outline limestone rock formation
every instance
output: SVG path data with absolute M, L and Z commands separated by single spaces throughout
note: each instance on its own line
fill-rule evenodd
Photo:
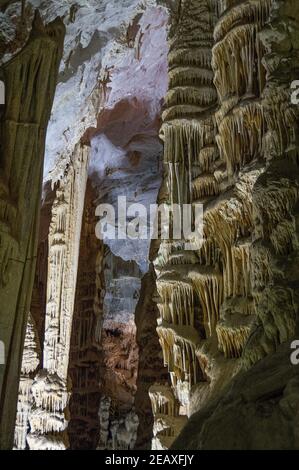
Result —
M 296 387 L 296 368 L 290 364 L 290 346 L 284 346 L 284 354 L 274 355 L 279 345 L 293 338 L 298 327 L 297 279 L 293 266 L 297 258 L 297 234 L 296 219 L 298 176 L 297 153 L 298 110 L 291 102 L 291 84 L 298 70 L 298 46 L 295 39 L 299 24 L 298 7 L 291 1 L 240 1 L 180 1 L 180 8 L 172 13 L 173 23 L 170 38 L 169 69 L 170 86 L 162 131 L 167 188 L 166 200 L 181 204 L 202 202 L 204 209 L 204 236 L 199 250 L 185 251 L 183 242 L 162 243 L 159 254 L 154 263 L 157 274 L 158 305 L 161 316 L 157 330 L 171 377 L 174 394 L 184 408 L 179 414 L 185 413 L 192 418 L 173 445 L 175 449 L 240 448 L 297 448 L 295 425 L 280 409 L 279 403 Z M 277 360 L 277 368 L 285 368 L 286 380 L 280 380 L 279 372 L 271 378 Z M 256 394 L 249 388 L 251 383 L 256 384 Z M 156 427 L 159 422 L 159 412 L 155 411 Z M 254 368 L 244 373 L 258 361 L 262 361 Z M 293 410 L 298 405 L 291 399 Z
M 43 353 L 43 369 L 37 374 L 33 386 L 33 393 L 35 408 L 30 415 L 30 434 L 28 438 L 31 449 L 39 448 L 40 435 L 43 435 L 43 448 L 51 449 L 60 438 L 59 432 L 64 445 L 65 438 L 63 433 L 67 425 L 68 417 L 66 410 L 69 398 L 68 373 L 68 368 L 77 275 L 82 219 L 87 178 L 89 151 L 80 145 L 76 149 L 72 164 L 68 169 L 64 181 L 60 183 L 56 189 L 56 195 L 52 208 L 52 217 L 49 234 L 48 271 L 45 331 Z M 48 439 L 49 444 L 45 444 Z
M 32 410 L 33 402 L 32 388 L 35 374 L 37 369 L 40 364 L 40 346 L 35 323 L 30 313 L 29 314 L 27 324 L 22 362 L 21 373 L 19 387 L 19 395 L 15 431 L 15 448 L 19 450 L 25 450 L 27 447 L 27 436 L 29 424 L 29 417 Z
M 0 323 L 1 339 L 6 347 L 6 361 L 0 372 L 0 448 L 8 448 L 12 447 L 14 428 L 13 422 L 15 418 L 19 375 L 21 368 L 22 354 L 27 318 L 30 306 L 35 267 L 37 234 L 42 180 L 42 172 L 46 131 L 55 91 L 59 63 L 61 58 L 64 35 L 64 26 L 59 19 L 45 27 L 36 13 L 30 37 L 25 47 L 2 67 L 2 72 L 6 89 L 6 101 L 4 114 L 1 118 L 1 158 L 0 191 L 1 218 L 0 231 L 1 244 L 0 263 Z
M 165 9 L 150 1 L 141 6 L 135 2 L 126 2 L 126 16 L 120 15 L 116 6 L 104 1 L 102 9 L 92 1 L 87 1 L 90 12 L 83 4 L 68 15 L 63 4 L 59 8 L 51 2 L 46 4 L 33 1 L 43 17 L 51 18 L 56 14 L 62 14 L 66 29 L 66 40 L 52 115 L 47 135 L 42 214 L 47 215 L 42 221 L 38 259 L 48 265 L 46 272 L 36 274 L 32 306 L 41 344 L 43 359 L 32 383 L 27 421 L 21 446 L 32 449 L 101 448 L 133 448 L 138 438 L 139 419 L 134 406 L 139 359 L 134 313 L 139 299 L 142 277 L 148 268 L 149 240 L 141 244 L 135 243 L 97 243 L 95 236 L 96 223 L 94 210 L 99 203 L 115 203 L 121 185 L 125 188 L 129 202 L 155 203 L 160 181 L 161 144 L 158 139 L 162 99 L 166 91 L 166 28 L 168 16 Z M 101 440 L 102 431 L 101 402 L 107 398 L 109 403 L 108 439 Z M 156 375 L 154 371 L 148 382 L 141 382 L 147 410 L 139 409 L 143 417 L 151 413 L 148 389 Z M 149 342 L 156 344 L 155 317 L 147 321 L 142 307 L 139 314 L 148 324 L 142 331 L 150 330 L 153 337 Z M 150 426 L 138 445 L 149 445 L 153 430 Z M 99 30 L 98 21 L 89 23 L 91 11 L 104 21 Z M 158 361 L 152 364 L 165 375 L 158 350 Z M 75 88 L 79 90 L 75 101 L 71 103 Z M 90 176 L 88 187 L 86 183 L 88 172 Z M 123 127 L 124 120 L 128 122 L 127 128 Z M 23 399 L 20 393 L 20 407 Z
M 0 74 L 6 85 L 6 106 L 1 111 L 0 212 L 0 339 L 6 346 L 6 366 L 0 366 L 0 448 L 14 449 L 79 449 L 118 450 L 147 449 L 298 449 L 298 367 L 291 362 L 291 343 L 299 337 L 298 296 L 298 200 L 299 194 L 298 145 L 299 108 L 291 98 L 292 82 L 299 78 L 299 9 L 297 0 L 83 0 L 71 1 L 7 1 L 0 10 L 2 68 Z M 123 238 L 138 203 L 147 211 L 157 202 L 180 216 L 190 215 L 191 232 L 176 233 L 175 213 L 170 218 L 170 237 L 165 236 L 165 220 L 156 216 L 158 239 Z M 116 208 L 116 219 L 108 228 L 122 237 L 99 236 L 100 204 Z M 122 217 L 119 199 L 134 207 Z

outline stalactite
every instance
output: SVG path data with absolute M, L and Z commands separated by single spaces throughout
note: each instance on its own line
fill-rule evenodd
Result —
M 254 304 L 252 296 L 235 296 L 229 299 L 226 299 L 222 305 L 220 314 L 221 318 L 216 327 L 219 349 L 228 358 L 236 358 L 241 357 L 246 343 L 249 337 L 254 319 Z
M 220 97 L 222 100 L 231 94 L 236 94 L 240 97 L 244 95 L 251 96 L 262 91 L 265 79 L 264 77 L 265 73 L 261 63 L 263 52 L 258 36 L 259 27 L 255 24 L 247 24 L 236 26 L 228 32 L 226 36 L 214 46 L 213 53 L 213 65 L 215 72 L 215 77 L 214 82 Z M 259 89 L 255 90 L 258 84 Z
M 161 132 L 165 145 L 164 156 L 169 202 L 204 203 L 204 241 L 199 249 L 189 252 L 174 243 L 162 244 L 161 257 L 156 260 L 159 318 L 158 331 L 165 362 L 168 366 L 176 399 L 195 407 L 213 393 L 214 387 L 223 385 L 221 367 L 233 374 L 243 365 L 248 366 L 272 352 L 293 334 L 296 323 L 294 305 L 298 301 L 296 289 L 286 289 L 284 270 L 287 265 L 296 280 L 294 261 L 289 257 L 298 251 L 296 222 L 298 201 L 298 114 L 290 99 L 290 77 L 296 79 L 290 64 L 296 62 L 296 30 L 281 25 L 285 5 L 281 0 L 243 0 L 196 1 L 182 2 L 170 27 L 169 87 Z M 186 330 L 171 310 L 172 298 L 171 292 L 179 282 L 190 282 L 193 288 L 194 331 Z M 200 371 L 200 381 L 193 383 L 189 365 L 194 345 Z M 157 423 L 157 430 L 167 429 L 166 420 Z M 282 63 L 286 73 L 281 77 L 277 69 Z M 207 92 L 204 100 L 199 94 L 204 88 Z M 213 84 L 217 92 L 219 108 L 213 91 Z M 166 282 L 167 296 L 160 286 Z M 290 12 L 292 1 L 287 0 Z M 193 386 L 190 394 L 190 379 Z M 206 385 L 201 387 L 202 379 Z
M 183 106 L 183 111 L 186 110 L 185 105 L 193 106 L 205 107 L 212 104 L 216 102 L 217 96 L 215 89 L 212 87 L 196 87 L 178 86 L 170 89 L 170 90 L 166 96 L 166 104 L 168 108 L 173 107 Z
M 217 117 L 219 133 L 217 137 L 217 141 L 220 151 L 221 158 L 225 161 L 229 174 L 233 174 L 238 169 L 242 168 L 246 163 L 250 163 L 254 158 L 258 158 L 262 153 L 264 130 L 264 120 L 262 108 L 259 104 L 255 102 L 236 107 L 228 114 L 223 117 L 221 110 Z
M 214 34 L 215 40 L 218 41 L 236 24 L 244 22 L 244 19 L 251 23 L 257 24 L 261 29 L 269 17 L 270 9 L 273 0 L 250 0 L 245 3 L 244 1 L 239 2 L 238 0 L 221 0 L 220 11 L 221 15 L 219 21 L 215 27 Z
M 170 255 L 169 262 L 170 265 L 190 265 L 198 263 L 198 259 L 194 253 L 190 251 L 191 252 L 184 252 L 182 253 L 176 252 Z
M 198 253 L 198 256 L 200 265 L 213 266 L 219 265 L 221 258 L 221 252 L 219 248 L 219 247 L 213 238 L 205 238 L 203 241 L 202 245 Z
M 171 388 L 167 385 L 155 384 L 150 388 L 149 393 L 152 405 L 153 412 L 154 416 L 160 414 L 171 416 L 178 416 L 180 409 L 179 403 L 176 399 Z
M 168 367 L 170 374 L 172 385 L 176 391 L 177 396 L 180 396 L 180 388 L 182 384 L 187 383 L 187 392 L 190 391 L 192 385 L 201 380 L 201 373 L 198 361 L 195 354 L 196 346 L 200 340 L 199 335 L 193 327 L 180 327 L 175 325 L 171 325 L 167 323 L 162 323 L 157 329 L 162 349 L 163 350 L 164 362 Z M 184 396 L 184 400 L 188 400 L 188 396 Z
M 204 203 L 204 239 L 201 247 L 191 254 L 177 245 L 169 250 L 157 270 L 157 285 L 172 279 L 174 283 L 191 280 L 193 287 L 194 332 L 175 324 L 169 306 L 171 294 L 159 296 L 158 304 L 161 316 L 158 322 L 158 332 L 165 362 L 169 368 L 174 393 L 179 402 L 188 406 L 189 414 L 196 412 L 222 387 L 228 375 L 232 376 L 242 367 L 248 367 L 274 352 L 294 336 L 298 322 L 296 307 L 299 301 L 297 272 L 298 246 L 297 222 L 298 216 L 298 106 L 292 104 L 290 84 L 296 77 L 298 61 L 298 10 L 294 0 L 245 0 L 193 1 L 181 1 L 171 25 L 169 64 L 170 89 L 168 93 L 161 135 L 165 143 L 165 167 L 170 201 Z M 200 380 L 190 388 L 190 370 L 191 344 L 195 351 L 201 371 Z M 174 439 L 166 418 L 156 419 L 156 433 Z M 203 425 L 197 443 L 209 434 Z M 200 90 L 206 88 L 206 100 L 201 99 Z M 214 99 L 213 83 L 217 92 L 219 107 Z M 178 183 L 178 172 L 183 176 Z
M 215 196 L 219 194 L 220 190 L 219 183 L 215 177 L 214 175 L 202 175 L 204 176 L 200 176 L 194 180 L 192 186 L 193 186 L 193 190 L 192 194 L 193 200 L 200 200 L 206 197 L 211 196 Z
M 200 302 L 203 313 L 203 325 L 205 329 L 207 337 L 211 336 L 215 330 L 216 325 L 219 318 L 220 307 L 223 299 L 223 280 L 220 273 L 214 272 L 210 269 L 205 269 L 202 267 L 199 272 L 191 272 L 189 275 L 192 281 Z
M 297 259 L 298 246 L 296 225 L 298 198 L 298 144 L 295 135 L 298 131 L 299 116 L 296 106 L 292 105 L 290 98 L 290 83 L 297 78 L 293 65 L 293 59 L 299 54 L 295 38 L 298 33 L 298 27 L 294 27 L 296 21 L 287 16 L 283 21 L 285 9 L 294 10 L 293 1 L 269 2 L 269 19 L 260 32 L 260 38 L 266 51 L 262 62 L 267 72 L 267 81 L 262 96 L 262 103 L 266 124 L 266 132 L 264 140 L 264 157 L 267 163 L 264 173 L 258 179 L 253 192 L 253 211 L 255 220 L 254 241 L 251 248 L 252 272 L 252 281 L 257 319 L 244 353 L 244 363 L 247 368 L 265 356 L 275 351 L 279 344 L 292 337 L 295 330 L 296 316 L 294 306 L 299 298 L 296 287 L 297 277 L 293 268 L 293 260 Z M 288 44 L 287 48 L 280 48 L 281 40 L 286 40 Z M 290 21 L 294 25 L 289 28 Z
M 201 172 L 206 173 L 211 172 L 213 169 L 213 165 L 218 155 L 216 151 L 216 146 L 210 145 L 212 146 L 207 146 L 201 149 L 198 155 L 198 163 L 201 170 Z M 197 163 L 196 160 L 195 163 Z
M 209 1 L 183 1 L 179 16 L 174 22 L 170 30 L 169 75 L 169 90 L 166 100 L 167 109 L 163 114 L 163 122 L 161 136 L 164 142 L 164 159 L 168 189 L 169 202 L 183 204 L 194 202 L 202 202 L 204 198 L 212 198 L 220 193 L 222 181 L 227 177 L 222 169 L 215 137 L 216 133 L 216 122 L 214 114 L 217 98 L 213 80 L 214 76 L 211 64 L 212 37 L 214 16 Z M 183 242 L 162 243 L 161 254 L 154 263 L 157 275 L 158 306 L 160 313 L 157 329 L 165 363 L 168 367 L 174 393 L 181 406 L 188 406 L 192 387 L 204 380 L 202 369 L 195 351 L 203 339 L 202 334 L 210 337 L 216 326 L 223 293 L 221 273 L 213 268 L 220 260 L 220 252 L 214 241 L 206 237 L 200 249 L 196 251 L 186 251 Z M 155 437 L 153 441 L 153 448 L 168 448 L 178 432 L 176 421 L 157 414 L 154 408 L 155 422 Z M 201 264 L 211 266 L 210 272 L 203 272 Z
M 240 357 L 243 351 L 246 342 L 249 336 L 251 328 L 251 325 L 243 327 L 239 325 L 235 327 L 232 326 L 219 324 L 217 327 L 217 335 L 220 348 L 224 353 L 225 357 L 229 358 L 234 357 Z

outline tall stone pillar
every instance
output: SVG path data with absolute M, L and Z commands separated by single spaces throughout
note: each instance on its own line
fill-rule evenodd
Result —
M 10 449 L 13 444 L 14 430 L 19 380 L 25 331 L 30 305 L 34 274 L 42 181 L 45 136 L 56 86 L 58 69 L 61 58 L 65 30 L 61 20 L 56 20 L 45 27 L 36 13 L 30 38 L 25 48 L 3 67 L 3 75 L 6 88 L 6 105 L 4 114 L 1 119 L 0 203 L 0 340 L 5 344 L 5 365 L 0 367 L 0 449 Z
M 35 405 L 29 418 L 30 428 L 30 433 L 27 437 L 30 449 L 67 449 L 69 444 L 67 436 L 65 431 L 69 420 L 68 404 L 71 388 L 68 373 L 71 336 L 77 277 L 82 220 L 86 188 L 90 148 L 79 143 L 75 149 L 70 163 L 62 180 L 57 183 L 56 196 L 52 208 L 52 217 L 49 234 L 48 276 L 47 283 L 47 298 L 45 328 L 43 351 L 43 368 L 37 375 L 32 387 L 33 400 Z

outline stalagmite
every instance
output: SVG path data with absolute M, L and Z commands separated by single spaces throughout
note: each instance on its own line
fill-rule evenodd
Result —
M 30 313 L 29 315 L 27 325 L 23 355 L 19 388 L 19 394 L 17 412 L 15 431 L 15 441 L 14 448 L 18 450 L 25 450 L 27 447 L 27 441 L 26 441 L 29 423 L 29 418 L 33 402 L 32 389 L 34 375 L 40 363 L 40 346 L 37 334 L 35 323 Z

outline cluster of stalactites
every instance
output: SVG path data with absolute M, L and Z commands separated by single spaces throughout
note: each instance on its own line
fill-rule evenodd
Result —
M 295 220 L 298 216 L 298 144 L 297 140 L 299 119 L 298 108 L 292 104 L 290 84 L 297 79 L 295 62 L 298 62 L 298 47 L 297 43 L 299 19 L 295 4 L 292 0 L 270 2 L 270 15 L 268 21 L 261 30 L 260 37 L 266 52 L 263 59 L 263 64 L 267 72 L 267 81 L 261 100 L 266 124 L 266 133 L 264 139 L 264 157 L 267 163 L 265 171 L 258 180 L 254 188 L 253 211 L 255 221 L 254 234 L 254 242 L 251 248 L 252 282 L 257 320 L 257 327 L 253 332 L 245 349 L 244 364 L 248 367 L 265 356 L 274 352 L 278 345 L 294 336 L 296 325 L 296 306 L 298 297 L 296 285 L 298 281 L 295 267 L 298 251 L 298 234 Z M 292 11 L 292 19 L 283 16 L 286 10 Z
M 158 292 L 161 298 L 161 303 L 158 304 L 162 321 L 177 325 L 187 325 L 194 326 L 194 309 L 193 290 L 192 285 L 188 284 L 189 283 L 178 281 L 180 282 L 158 282 L 157 285 Z
M 192 270 L 189 275 L 191 279 L 201 307 L 202 315 L 202 325 L 204 328 L 206 337 L 210 338 L 215 331 L 216 325 L 219 319 L 219 312 L 223 297 L 223 278 L 220 272 L 219 272 L 214 268 L 210 269 L 199 269 L 198 272 Z
M 159 414 L 171 416 L 179 416 L 180 407 L 178 402 L 173 393 L 172 389 L 167 385 L 156 384 L 151 386 L 149 390 L 149 394 L 151 402 L 153 412 L 154 416 Z
M 262 66 L 263 48 L 258 36 L 259 26 L 255 24 L 247 24 L 236 26 L 226 34 L 226 36 L 213 47 L 213 66 L 215 74 L 214 82 L 218 92 L 220 100 L 223 100 L 232 94 L 236 94 L 240 97 L 244 96 L 250 98 L 256 94 L 260 94 L 263 88 L 265 80 L 265 72 Z
M 191 386 L 201 380 L 201 373 L 199 364 L 195 353 L 197 344 L 199 343 L 199 336 L 193 327 L 185 328 L 176 327 L 173 325 L 160 325 L 157 329 L 158 334 L 163 353 L 164 363 L 168 368 L 174 390 L 179 394 L 179 387 L 185 383 L 189 391 L 191 390 Z
M 221 40 L 235 25 L 239 25 L 246 22 L 256 24 L 260 29 L 264 26 L 270 15 L 270 10 L 273 0 L 244 0 L 240 2 L 239 0 L 220 0 L 220 6 L 219 10 L 220 14 L 220 18 L 214 29 L 214 38 L 216 42 Z
M 271 248 L 260 245 L 258 240 L 267 228 L 259 219 L 268 220 L 271 231 L 267 238 L 276 253 L 287 254 L 296 246 L 293 212 L 297 202 L 297 187 L 295 183 L 283 185 L 282 194 L 276 198 L 277 187 L 265 194 L 258 188 L 265 168 L 265 152 L 272 158 L 286 150 L 294 163 L 297 157 L 295 142 L 296 114 L 292 108 L 285 105 L 286 87 L 279 93 L 265 91 L 266 75 L 275 61 L 268 67 L 264 60 L 266 47 L 260 35 L 269 17 L 272 0 L 182 2 L 180 11 L 171 28 L 169 62 L 170 89 L 167 95 L 161 135 L 164 141 L 164 160 L 169 203 L 204 203 L 204 239 L 200 248 L 189 253 L 175 242 L 162 243 L 155 264 L 158 277 L 159 311 L 158 333 L 164 356 L 164 362 L 168 366 L 175 395 L 182 403 L 190 399 L 189 388 L 208 377 L 214 381 L 209 348 L 218 343 L 218 349 L 227 360 L 241 357 L 251 337 L 257 307 L 260 303 L 261 292 L 274 276 L 271 262 Z M 294 325 L 292 311 L 287 324 L 267 325 L 267 336 L 274 338 L 278 328 L 280 339 L 285 338 Z M 187 305 L 176 297 L 179 283 L 186 283 L 192 291 L 192 300 Z M 175 273 L 173 283 L 166 280 L 169 271 Z M 160 422 L 157 426 L 162 431 L 164 423 Z M 218 12 L 219 18 L 215 26 L 215 14 Z M 178 312 L 179 307 L 184 307 L 184 312 Z M 271 349 L 263 344 L 262 349 Z M 274 104 L 275 112 L 270 113 Z
M 218 342 L 221 350 L 227 358 L 236 357 L 240 357 L 243 351 L 245 345 L 250 333 L 251 325 L 245 326 L 235 326 L 231 327 L 228 325 L 223 324 L 219 324 L 217 327 L 217 332 Z
M 220 109 L 216 116 L 218 124 L 218 130 L 217 141 L 222 161 L 225 162 L 229 176 L 232 175 L 238 170 L 253 160 L 261 157 L 263 150 L 263 142 L 265 123 L 263 110 L 260 103 L 254 101 L 246 103 L 241 106 L 237 106 L 227 113 L 225 109 Z

